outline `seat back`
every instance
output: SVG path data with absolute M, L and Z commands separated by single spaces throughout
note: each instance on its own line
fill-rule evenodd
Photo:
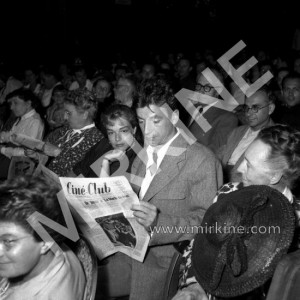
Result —
M 169 269 L 168 268 L 167 279 L 165 285 L 164 291 L 164 295 L 163 299 L 165 300 L 169 300 L 173 298 L 173 297 L 176 293 L 178 289 L 179 283 L 179 276 L 180 266 L 183 259 L 182 254 L 176 251 L 173 256 L 172 259 Z
M 11 179 L 19 175 L 29 175 L 33 174 L 36 164 L 33 160 L 28 157 L 20 156 L 13 156 L 10 162 L 7 179 Z
M 275 271 L 267 296 L 266 300 L 284 300 L 299 299 L 300 291 L 300 250 L 295 251 L 284 256 L 278 264 Z
M 94 300 L 96 291 L 98 271 L 97 258 L 96 254 L 93 247 L 90 243 L 84 236 L 80 235 L 80 239 L 73 245 L 69 245 L 81 263 L 86 277 L 86 284 L 84 296 L 84 300 Z

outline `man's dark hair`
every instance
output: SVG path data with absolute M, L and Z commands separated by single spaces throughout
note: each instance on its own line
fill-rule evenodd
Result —
M 17 97 L 21 99 L 26 102 L 30 101 L 31 103 L 32 108 L 36 108 L 40 105 L 40 101 L 36 95 L 29 89 L 22 87 L 10 93 L 6 96 L 6 100 L 8 100 L 12 98 Z
M 137 108 L 149 107 L 151 105 L 162 106 L 167 103 L 173 111 L 177 109 L 178 103 L 170 83 L 164 78 L 155 77 L 155 78 L 148 79 L 141 82 L 138 88 L 137 93 Z

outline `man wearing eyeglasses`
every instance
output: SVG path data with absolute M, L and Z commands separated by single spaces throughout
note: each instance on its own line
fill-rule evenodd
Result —
M 236 115 L 231 112 L 226 111 L 210 105 L 204 105 L 199 102 L 194 103 L 197 109 L 191 118 L 189 124 L 189 129 L 193 135 L 194 135 L 198 142 L 206 146 L 215 152 L 223 145 L 225 145 L 228 137 L 232 130 L 238 126 L 238 119 Z M 217 91 L 207 79 L 201 73 L 197 77 L 196 90 L 197 92 L 216 98 L 220 97 Z M 196 119 L 200 117 L 205 118 L 212 128 L 206 132 L 203 129 L 198 123 Z M 224 79 L 220 72 L 214 69 L 210 69 L 220 81 L 223 85 Z M 224 101 L 220 99 L 215 101 Z M 211 82 L 214 80 L 210 80 Z
M 217 155 L 220 159 L 222 163 L 224 171 L 224 182 L 233 181 L 237 182 L 241 181 L 241 175 L 236 171 L 243 159 L 245 150 L 257 136 L 260 130 L 266 127 L 275 125 L 270 117 L 274 110 L 275 106 L 268 90 L 267 87 L 263 87 L 245 100 L 244 111 L 247 123 L 246 125 L 240 126 L 234 129 L 228 138 L 227 143 L 217 151 Z

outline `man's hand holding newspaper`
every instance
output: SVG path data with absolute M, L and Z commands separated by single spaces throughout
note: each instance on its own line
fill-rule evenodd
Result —
M 122 252 L 139 261 L 143 261 L 149 242 L 150 236 L 145 228 L 151 225 L 155 221 L 157 212 L 152 209 L 149 205 L 140 202 L 137 196 L 133 191 L 126 177 L 122 176 L 116 177 L 94 178 L 69 178 L 61 177 L 59 178 L 66 198 L 71 208 L 72 213 L 76 220 L 82 232 L 92 243 L 99 258 L 102 259 L 118 251 Z

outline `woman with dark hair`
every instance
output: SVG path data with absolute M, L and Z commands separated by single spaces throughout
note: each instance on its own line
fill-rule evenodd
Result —
M 241 190 L 245 187 L 256 186 L 265 186 L 270 187 L 280 192 L 292 204 L 294 199 L 291 189 L 300 175 L 300 132 L 286 125 L 276 125 L 271 127 L 265 128 L 260 131 L 257 137 L 249 146 L 245 152 L 244 159 L 238 169 L 242 176 L 242 182 L 238 183 L 229 183 L 224 185 L 219 191 L 214 201 L 215 202 L 222 197 L 222 195 Z M 194 240 L 192 240 L 184 253 L 184 263 L 185 265 L 181 282 L 180 283 L 180 290 L 174 298 L 174 300 L 187 299 L 193 295 L 197 300 L 207 300 L 208 297 L 203 289 L 196 280 L 193 264 L 191 260 L 193 251 L 201 251 L 197 248 L 194 249 Z M 257 299 L 257 294 L 252 298 L 246 299 Z M 236 276 L 237 283 L 240 276 Z M 241 197 L 239 201 L 245 201 Z M 247 267 L 251 270 L 251 265 Z
M 14 179 L 0 186 L 0 299 L 6 300 L 23 299 L 49 299 L 82 300 L 84 295 L 85 285 L 85 276 L 80 263 L 74 253 L 63 243 L 64 237 L 55 231 L 47 228 L 47 231 L 63 251 L 57 255 L 50 248 L 52 244 L 50 241 L 44 241 L 34 230 L 29 224 L 27 220 L 33 214 L 37 212 L 59 224 L 64 224 L 64 220 L 56 194 L 58 191 L 41 178 L 21 176 Z
M 97 111 L 97 105 L 94 94 L 87 90 L 78 89 L 69 93 L 64 102 L 65 114 L 65 120 L 67 121 L 67 125 L 57 129 L 49 134 L 46 138 L 43 150 L 45 154 L 51 157 L 50 161 L 48 162 L 47 167 L 59 176 L 65 176 L 74 166 L 78 162 L 82 159 L 88 150 L 104 137 L 102 133 L 95 127 L 94 118 Z
M 125 105 L 118 104 L 110 106 L 102 115 L 102 119 L 101 120 L 107 134 L 108 140 L 102 140 L 87 153 L 84 159 L 73 168 L 72 176 L 81 174 L 85 177 L 112 176 L 123 175 L 127 172 L 129 172 L 134 159 L 141 148 L 142 140 L 136 115 L 132 109 Z M 135 142 L 137 139 L 138 143 Z

